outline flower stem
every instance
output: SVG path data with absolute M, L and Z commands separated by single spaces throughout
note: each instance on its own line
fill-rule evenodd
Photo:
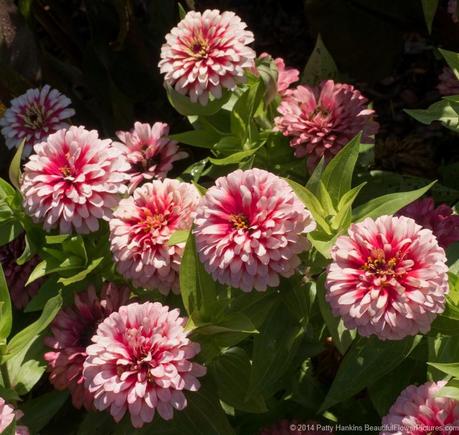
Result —
M 11 387 L 11 382 L 9 376 L 8 370 L 6 364 L 1 364 L 0 367 L 0 372 L 3 382 L 5 388 L 10 389 Z

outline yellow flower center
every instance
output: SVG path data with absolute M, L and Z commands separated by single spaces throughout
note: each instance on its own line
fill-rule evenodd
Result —
M 241 229 L 247 229 L 249 228 L 249 224 L 247 219 L 244 215 L 240 214 L 234 215 L 233 213 L 230 218 L 231 223 L 232 223 L 234 228 L 238 230 Z

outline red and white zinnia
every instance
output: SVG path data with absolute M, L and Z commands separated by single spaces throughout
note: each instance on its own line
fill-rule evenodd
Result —
M 298 254 L 308 248 L 308 242 L 304 234 L 315 229 L 316 225 L 310 213 L 296 196 L 286 181 L 264 170 L 251 169 L 246 171 L 238 170 L 216 180 L 215 186 L 210 188 L 202 199 L 195 221 L 194 231 L 199 256 L 207 271 L 219 282 L 248 292 L 254 289 L 261 291 L 279 285 L 279 276 L 290 277 L 300 263 Z
M 82 127 L 72 126 L 68 129 L 63 129 L 49 136 L 46 141 L 35 145 L 35 152 L 24 167 L 21 189 L 24 199 L 25 212 L 36 222 L 42 223 L 45 230 L 49 231 L 57 227 L 60 233 L 69 233 L 74 229 L 77 233 L 84 234 L 97 231 L 99 227 L 99 219 L 107 220 L 111 217 L 113 208 L 117 206 L 121 194 L 128 190 L 124 184 L 130 166 L 119 149 L 113 146 L 111 139 L 101 140 L 96 130 L 89 131 Z
M 428 332 L 435 317 L 444 311 L 445 303 L 445 295 L 448 291 L 448 281 L 445 251 L 439 245 L 431 230 L 423 228 L 412 219 L 405 217 L 382 216 L 375 220 L 368 218 L 361 222 L 351 225 L 347 235 L 338 238 L 332 250 L 333 261 L 329 267 L 326 282 L 327 291 L 326 298 L 336 316 L 341 316 L 347 329 L 357 329 L 362 336 L 376 335 L 383 340 L 399 340 L 405 337 Z
M 178 294 L 179 289 L 178 280 L 178 273 L 185 243 L 181 242 L 169 246 L 168 242 L 173 232 L 177 230 L 190 230 L 200 196 L 194 185 L 166 178 L 164 180 L 155 180 L 136 189 L 130 197 L 122 200 L 110 221 L 110 233 L 111 249 L 118 271 L 126 278 L 131 279 L 135 286 L 148 289 L 158 289 L 162 294 L 167 294 L 172 290 Z
M 191 101 L 206 105 L 211 94 L 216 98 L 220 98 L 224 88 L 232 90 L 245 80 L 245 69 L 253 67 L 256 54 L 248 45 L 254 40 L 252 32 L 246 30 L 246 24 L 233 12 L 226 11 L 222 13 L 218 10 L 207 10 L 202 13 L 194 11 L 189 11 L 181 22 L 166 35 L 166 40 L 161 49 L 161 60 L 159 64 L 161 73 L 165 74 L 165 81 L 179 93 L 189 96 Z
M 200 345 L 190 341 L 183 327 L 185 319 L 180 317 L 177 309 L 170 310 L 159 303 L 147 302 L 143 304 L 135 303 L 122 307 L 102 322 L 92 339 L 93 343 L 87 349 L 88 356 L 84 364 L 84 374 L 86 387 L 94 396 L 94 404 L 97 410 L 108 409 L 117 423 L 122 419 L 125 413 L 129 412 L 132 424 L 136 429 L 152 421 L 156 412 L 165 420 L 173 419 L 174 410 L 182 410 L 188 405 L 184 390 L 197 391 L 201 386 L 197 378 L 206 374 L 206 368 L 190 360 L 200 352 Z

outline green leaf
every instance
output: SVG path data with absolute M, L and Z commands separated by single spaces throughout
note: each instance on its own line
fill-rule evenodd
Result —
M 21 168 L 21 161 L 25 143 L 25 138 L 20 143 L 16 152 L 11 162 L 9 169 L 9 177 L 10 181 L 15 188 L 19 191 L 20 190 Z
M 4 339 L 8 338 L 11 331 L 12 323 L 12 308 L 10 296 L 7 284 L 1 263 L 0 264 L 0 341 Z
M 409 356 L 415 347 L 419 344 L 421 337 L 409 337 L 403 340 L 393 341 L 381 341 L 374 337 L 368 338 L 361 338 L 355 341 L 344 357 L 339 367 L 337 374 L 319 411 L 320 413 L 339 403 L 346 401 L 390 372 L 398 366 L 403 360 Z
M 459 53 L 443 49 L 439 49 L 440 52 L 455 75 L 458 80 L 459 80 Z
M 459 336 L 459 307 L 454 306 L 451 302 L 447 296 L 447 301 L 444 312 L 436 318 L 432 324 L 431 329 L 431 333 L 440 333 L 444 335 L 455 336 Z
M 3 246 L 9 243 L 18 237 L 23 231 L 21 224 L 17 220 L 12 222 L 7 222 L 0 225 L 0 246 Z
M 308 323 L 312 307 L 316 298 L 316 283 L 314 282 L 305 283 L 303 277 L 299 274 L 295 274 L 294 276 L 288 279 L 281 279 L 280 295 L 284 304 L 286 305 L 292 315 L 305 327 Z
M 98 268 L 98 267 L 103 261 L 105 257 L 98 257 L 100 258 L 93 259 L 87 267 L 83 270 L 74 275 L 67 278 L 62 278 L 64 277 L 59 278 L 58 283 L 60 283 L 64 286 L 67 286 L 77 282 L 79 282 L 87 278 L 92 272 Z
M 273 395 L 276 385 L 289 368 L 303 338 L 303 329 L 296 320 L 292 318 L 287 307 L 281 304 L 273 307 L 264 324 L 260 334 L 254 337 L 252 360 L 252 368 L 247 396 L 247 399 L 256 397 L 260 394 Z
M 47 302 L 39 318 L 34 322 L 16 334 L 8 343 L 6 351 L 5 359 L 8 359 L 18 353 L 46 328 L 53 320 L 59 311 L 62 305 L 62 298 L 60 295 L 56 295 Z
M 324 44 L 320 35 L 318 34 L 316 43 L 314 48 L 303 71 L 301 81 L 312 86 L 316 85 L 322 81 L 328 79 L 334 79 L 337 75 L 337 67 L 331 55 Z
M 335 207 L 339 202 L 342 196 L 351 189 L 353 172 L 359 155 L 360 143 L 361 134 L 358 134 L 328 163 L 323 172 L 321 179 L 325 188 L 329 193 Z
M 245 412 L 256 413 L 263 413 L 268 411 L 262 395 L 255 396 L 248 400 L 244 400 L 247 394 L 251 369 L 251 364 L 248 356 L 245 350 L 237 347 L 233 347 L 223 352 L 223 354 L 214 360 L 210 367 L 210 371 L 213 376 L 217 386 L 219 398 L 227 404 L 235 408 Z
M 305 186 L 308 190 L 316 196 L 318 196 L 319 192 L 322 174 L 325 166 L 325 162 L 323 156 L 321 159 L 314 169 Z
M 345 193 L 341 198 L 337 207 L 338 212 L 332 221 L 332 228 L 338 230 L 343 230 L 347 229 L 350 224 L 352 220 L 352 205 L 361 190 L 366 184 L 366 182 L 364 182 L 352 189 Z
M 374 199 L 356 208 L 353 212 L 352 221 L 354 222 L 358 222 L 368 217 L 375 219 L 376 218 L 383 215 L 393 215 L 402 208 L 419 198 L 425 193 L 437 182 L 435 181 L 419 189 L 407 192 L 395 193 L 387 194 Z
M 452 379 L 441 389 L 437 395 L 438 396 L 442 397 L 446 397 L 459 401 L 459 380 L 453 379 Z
M 458 115 L 449 102 L 445 100 L 442 100 L 433 104 L 427 109 L 422 109 L 412 110 L 404 109 L 404 111 L 418 121 L 424 124 L 429 125 L 435 121 L 440 121 L 444 126 L 454 130 L 458 130 L 459 122 Z
M 424 17 L 429 34 L 432 32 L 432 25 L 438 6 L 439 0 L 421 0 L 423 9 Z
M 179 93 L 169 85 L 165 84 L 168 98 L 172 106 L 181 114 L 187 116 L 193 115 L 204 116 L 209 116 L 214 114 L 219 111 L 224 104 L 228 101 L 231 95 L 230 91 L 224 91 L 222 97 L 208 102 L 206 106 L 199 103 L 194 103 L 186 96 Z
M 69 395 L 68 391 L 54 391 L 52 392 L 43 394 L 35 398 L 24 403 L 22 407 L 24 414 L 20 423 L 26 425 L 32 433 L 39 433 L 49 422 L 64 404 Z
M 168 246 L 172 246 L 177 244 L 184 243 L 188 240 L 190 234 L 190 230 L 176 230 L 171 236 L 168 242 Z
M 427 364 L 433 367 L 450 376 L 454 377 L 459 378 L 459 363 L 439 363 L 427 362 Z
M 17 191 L 6 181 L 2 178 L 0 178 L 0 199 L 4 199 L 9 196 L 14 197 L 17 193 Z
M 219 159 L 217 159 L 209 157 L 209 161 L 213 164 L 218 166 L 222 166 L 227 165 L 240 163 L 243 160 L 253 155 L 259 150 L 261 146 L 257 146 L 259 147 L 254 148 L 244 151 L 237 152 L 227 157 Z
M 227 314 L 220 320 L 213 323 L 201 324 L 193 330 L 193 334 L 207 335 L 211 335 L 231 332 L 235 332 L 245 334 L 257 334 L 258 331 L 250 319 L 242 313 L 235 312 Z
M 58 284 L 58 276 L 54 275 L 47 279 L 39 289 L 37 294 L 32 298 L 25 308 L 23 312 L 29 313 L 28 312 L 41 311 L 49 299 L 57 295 L 63 286 Z
M 222 138 L 212 130 L 192 130 L 187 132 L 170 135 L 169 139 L 179 142 L 183 144 L 190 145 L 196 147 L 210 149 Z
M 48 274 L 55 272 L 60 272 L 68 271 L 76 269 L 83 267 L 82 261 L 80 257 L 70 256 L 61 262 L 53 258 L 41 261 L 34 269 L 28 279 L 26 286 L 38 279 Z
M 183 20 L 185 17 L 187 12 L 186 11 L 180 2 L 178 4 L 178 8 L 180 20 Z
M 325 274 L 322 274 L 317 281 L 317 296 L 320 311 L 328 330 L 333 340 L 333 344 L 335 345 L 342 355 L 344 355 L 351 345 L 355 338 L 356 334 L 355 330 L 348 330 L 344 325 L 342 319 L 333 315 L 329 305 L 325 298 Z
M 185 248 L 181 263 L 179 278 L 180 278 L 180 286 L 182 299 L 186 310 L 196 323 L 208 321 L 212 321 L 212 309 L 216 300 L 216 284 L 209 274 L 205 271 L 204 267 L 199 260 L 194 236 L 190 232 Z

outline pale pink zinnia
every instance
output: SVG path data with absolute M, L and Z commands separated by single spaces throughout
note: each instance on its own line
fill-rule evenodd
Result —
M 195 221 L 195 229 L 196 243 L 200 258 L 206 269 L 217 281 L 249 292 L 253 289 L 260 291 L 279 285 L 279 276 L 290 277 L 300 263 L 298 255 L 309 247 L 304 233 L 314 230 L 316 225 L 309 212 L 295 195 L 286 181 L 266 171 L 258 169 L 251 169 L 246 171 L 237 170 L 224 177 L 218 178 L 214 187 L 210 188 L 202 199 Z
M 161 73 L 165 74 L 165 81 L 181 94 L 189 95 L 191 101 L 206 105 L 208 101 L 210 92 L 217 99 L 221 97 L 223 88 L 233 90 L 237 84 L 244 82 L 245 78 L 245 69 L 254 66 L 255 52 L 248 46 L 254 39 L 252 32 L 246 30 L 246 24 L 233 12 L 226 11 L 222 13 L 218 10 L 207 10 L 202 13 L 194 11 L 188 12 L 184 19 L 166 35 L 166 40 L 161 49 L 161 60 L 159 64 Z
M 453 215 L 453 209 L 444 203 L 436 207 L 432 197 L 417 200 L 402 209 L 397 214 L 412 218 L 420 225 L 431 230 L 436 237 L 440 246 L 446 249 L 450 244 L 459 241 L 459 215 Z
M 120 308 L 118 312 L 113 313 L 99 325 L 96 335 L 92 337 L 93 344 L 87 348 L 88 357 L 84 364 L 85 385 L 94 397 L 94 404 L 97 410 L 109 409 L 115 421 L 119 422 L 128 410 L 132 424 L 136 429 L 153 420 L 156 410 L 164 420 L 172 420 L 174 409 L 182 410 L 188 405 L 183 390 L 196 391 L 201 387 L 197 378 L 206 374 L 206 368 L 189 360 L 201 351 L 199 344 L 190 341 L 183 327 L 186 319 L 179 317 L 178 309 L 171 310 L 159 303 L 147 302 L 143 304 L 134 303 Z
M 25 139 L 24 155 L 29 155 L 34 145 L 44 140 L 49 134 L 53 133 L 62 128 L 68 127 L 66 120 L 75 114 L 74 110 L 68 107 L 71 103 L 70 99 L 55 89 L 51 89 L 49 85 L 45 85 L 42 89 L 30 89 L 24 94 L 10 101 L 11 107 L 7 109 L 0 121 L 0 126 L 2 126 L 2 133 L 5 138 L 6 144 L 9 149 L 17 147 L 20 142 Z
M 423 228 L 412 219 L 405 217 L 382 216 L 375 220 L 368 218 L 359 223 L 351 225 L 347 236 L 340 236 L 331 250 L 333 261 L 329 267 L 326 282 L 327 291 L 326 297 L 335 316 L 341 316 L 346 327 L 350 329 L 356 328 L 362 336 L 376 335 L 382 340 L 397 340 L 412 335 L 428 332 L 435 317 L 444 311 L 445 303 L 445 295 L 448 291 L 448 278 L 445 252 L 439 245 L 431 230 Z
M 4 399 L 0 397 L 0 433 L 1 433 L 12 424 L 13 420 L 18 420 L 24 415 L 20 410 L 14 409 L 10 404 L 6 403 Z M 16 426 L 15 431 L 15 435 L 29 435 L 29 431 L 27 427 L 23 426 Z
M 283 58 L 279 57 L 274 59 L 273 60 L 276 66 L 278 74 L 277 81 L 277 91 L 282 97 L 288 94 L 292 91 L 289 89 L 290 85 L 298 81 L 300 72 L 295 68 L 290 67 L 286 67 L 285 62 Z M 262 53 L 259 57 L 261 59 L 268 58 L 271 56 L 267 53 Z
M 73 405 L 77 408 L 84 407 L 89 410 L 93 409 L 93 398 L 91 393 L 84 388 L 83 365 L 86 358 L 86 347 L 91 343 L 90 339 L 95 334 L 98 324 L 110 314 L 128 302 L 130 291 L 127 287 L 120 288 L 112 283 L 105 283 L 98 298 L 93 286 L 90 286 L 86 291 L 75 294 L 75 305 L 63 309 L 58 313 L 51 326 L 51 335 L 44 339 L 45 344 L 52 349 L 43 356 L 47 362 L 50 373 L 49 378 L 54 387 L 59 390 L 68 389 L 71 393 Z
M 278 108 L 279 116 L 275 118 L 276 129 L 286 136 L 290 137 L 290 145 L 295 151 L 295 156 L 300 158 L 307 156 L 309 170 L 313 169 L 323 156 L 327 162 L 335 155 L 355 136 L 362 131 L 362 143 L 372 143 L 379 126 L 373 119 L 375 111 L 368 108 L 368 100 L 356 89 L 352 85 L 336 83 L 329 79 L 316 87 L 304 86 L 299 86 L 291 91 L 283 99 Z
M 168 138 L 169 130 L 168 124 L 157 122 L 152 125 L 144 123 L 136 122 L 134 128 L 131 132 L 118 131 L 117 134 L 122 143 L 115 143 L 122 151 L 124 156 L 130 164 L 132 168 L 128 171 L 129 177 L 129 191 L 130 193 L 144 181 L 156 178 L 163 179 L 173 167 L 173 162 L 187 157 L 187 153 L 180 151 L 176 142 Z
M 41 222 L 47 231 L 57 227 L 60 233 L 70 233 L 74 227 L 76 232 L 81 234 L 97 231 L 99 227 L 99 219 L 109 219 L 119 200 L 119 194 L 127 190 L 123 183 L 130 166 L 119 149 L 113 146 L 111 140 L 100 140 L 96 130 L 89 131 L 82 127 L 73 126 L 68 129 L 63 129 L 49 136 L 46 141 L 35 145 L 35 152 L 24 167 L 21 189 L 24 199 L 25 212 L 30 215 L 35 222 Z
M 439 76 L 439 82 L 437 88 L 440 94 L 446 96 L 459 95 L 459 80 L 453 72 L 448 66 L 445 66 L 442 71 L 442 72 Z
M 180 243 L 169 246 L 168 243 L 171 236 L 176 230 L 189 230 L 200 198 L 199 193 L 193 185 L 176 180 L 166 179 L 155 180 L 136 189 L 130 197 L 122 200 L 110 221 L 110 232 L 111 249 L 119 273 L 131 280 L 136 287 L 148 289 L 157 289 L 164 294 L 168 294 L 171 289 L 178 294 L 179 289 L 178 280 L 178 273 L 185 243 Z
M 420 386 L 411 385 L 404 389 L 390 409 L 388 414 L 382 420 L 383 429 L 379 435 L 422 435 L 427 434 L 450 435 L 459 435 L 459 404 L 456 400 L 444 397 L 438 397 L 437 395 L 446 384 L 445 380 L 437 382 L 428 382 Z

